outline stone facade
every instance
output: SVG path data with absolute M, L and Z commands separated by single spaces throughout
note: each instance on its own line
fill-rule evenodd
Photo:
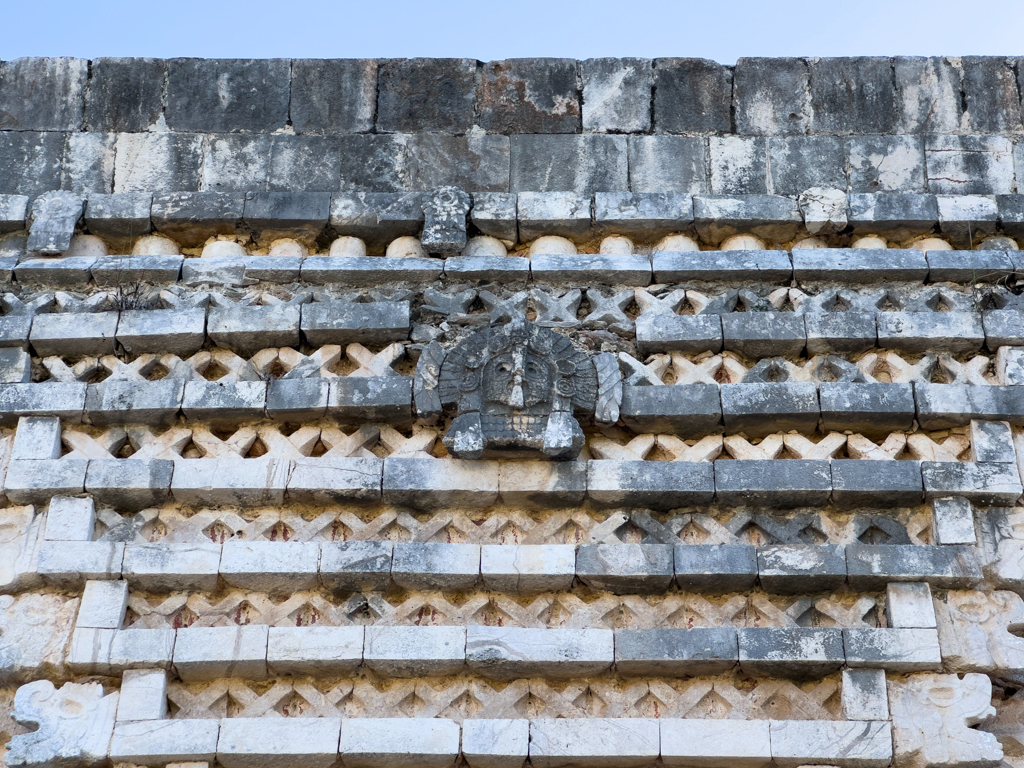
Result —
M 7 766 L 474 767 L 790 766 L 991 768 L 1023 764 L 1024 511 L 1020 510 L 1024 412 L 1023 196 L 1019 62 L 1013 58 L 742 59 L 732 68 L 697 59 L 273 61 L 25 59 L 0 63 L 0 694 L 0 762 Z

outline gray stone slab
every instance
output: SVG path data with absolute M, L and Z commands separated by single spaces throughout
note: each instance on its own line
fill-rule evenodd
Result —
M 75 423 L 80 422 L 85 407 L 87 384 L 78 382 L 49 382 L 0 384 L 0 424 L 6 426 L 15 425 L 21 416 L 45 417 L 57 417 L 64 421 Z
M 563 135 L 520 135 L 511 136 L 511 156 L 509 186 L 509 192 L 572 192 L 589 196 L 597 191 L 628 191 L 628 150 L 626 136 L 601 134 Z M 522 239 L 530 239 L 522 234 L 523 218 L 520 206 L 520 234 Z
M 301 281 L 316 284 L 335 284 L 353 287 L 371 287 L 399 282 L 415 284 L 429 284 L 441 277 L 444 262 L 437 259 L 421 258 L 339 257 L 310 257 L 302 262 Z
M 539 254 L 531 257 L 530 266 L 532 277 L 540 282 L 591 284 L 598 283 L 633 286 L 646 286 L 651 284 L 651 263 L 646 257 L 618 255 L 612 256 L 594 254 L 566 255 L 549 255 Z
M 916 545 L 882 545 L 848 544 L 846 548 L 849 587 L 855 590 L 882 590 L 889 582 L 926 582 L 936 588 L 963 589 L 970 588 L 982 579 L 981 567 L 973 547 L 952 545 L 940 546 Z
M 797 281 L 863 284 L 882 282 L 924 282 L 929 273 L 929 265 L 924 252 L 914 249 L 901 250 L 897 249 L 880 250 L 851 248 L 819 249 L 795 249 L 792 253 L 794 276 Z
M 66 355 L 71 356 L 112 354 L 114 350 L 118 315 L 117 311 L 93 313 L 41 314 L 34 317 L 29 338 L 33 348 L 40 357 Z
M 653 66 L 650 59 L 634 58 L 590 58 L 579 63 L 582 82 L 582 124 L 585 131 L 595 132 L 647 133 L 651 127 L 652 109 Z
M 614 635 L 610 629 L 530 628 L 470 625 L 467 629 L 466 648 L 466 664 L 469 669 L 486 678 L 509 680 L 521 678 L 540 677 L 551 679 L 563 679 L 599 674 L 609 669 L 614 661 Z
M 163 59 L 132 57 L 100 57 L 91 60 L 84 118 L 86 129 L 91 131 L 136 132 L 152 130 L 159 119 L 162 109 L 162 95 L 166 72 L 166 63 Z
M 1004 195 L 996 195 L 997 208 L 999 213 L 999 221 L 1004 233 L 1011 237 L 1019 237 L 1024 235 L 1024 195 L 1016 194 L 1006 194 Z
M 246 257 L 241 260 L 245 266 L 245 275 L 246 281 L 253 280 L 272 283 L 293 283 L 299 281 L 302 263 L 304 259 L 298 256 L 292 257 L 255 255 Z M 262 237 L 276 239 L 278 234 L 294 237 L 302 234 L 294 231 L 277 232 L 270 235 L 265 230 Z
M 376 302 L 364 304 L 349 302 L 318 302 L 302 306 L 302 332 L 311 345 L 360 343 L 382 344 L 407 338 L 410 328 L 410 307 L 408 302 Z
M 210 420 L 218 424 L 232 424 L 240 421 L 263 418 L 266 404 L 267 382 L 261 381 L 220 382 L 216 381 L 190 381 L 185 383 L 181 409 L 185 419 L 191 421 L 203 421 Z
M 809 74 L 807 61 L 801 58 L 743 58 L 737 60 L 733 75 L 733 92 L 737 133 L 763 136 L 805 134 L 811 117 L 808 86 Z
M 597 192 L 594 196 L 594 226 L 602 232 L 652 239 L 674 232 L 686 230 L 692 226 L 693 218 L 692 196 L 681 191 L 652 190 L 646 191 L 622 192 Z M 695 141 L 674 137 L 631 137 L 630 150 L 632 157 L 634 143 L 642 138 L 675 141 Z
M 800 356 L 806 344 L 806 333 L 803 317 L 795 313 L 773 312 L 738 312 L 722 314 L 723 348 L 728 351 L 734 351 L 753 359 L 777 356 Z
M 445 260 L 444 269 L 445 278 L 454 281 L 492 281 L 504 284 L 518 282 L 526 282 L 530 277 L 530 260 L 524 257 L 450 257 Z
M 393 582 L 406 589 L 469 589 L 479 581 L 480 567 L 480 549 L 478 545 L 464 544 L 411 542 L 396 542 L 394 548 L 391 570 Z
M 164 116 L 170 130 L 221 133 L 244 131 L 269 133 L 285 127 L 288 117 L 291 64 L 290 59 L 197 59 L 183 58 L 168 60 Z
M 1005 278 L 1015 270 L 1011 257 L 1007 252 L 998 250 L 960 250 L 956 251 L 943 250 L 926 252 L 929 268 L 929 282 L 950 282 L 971 284 L 982 283 L 993 283 Z
M 789 254 L 784 251 L 705 251 L 673 252 L 655 251 L 652 257 L 655 283 L 667 283 L 701 281 L 724 281 L 745 283 L 750 281 L 777 282 L 788 282 L 793 275 Z
M 379 65 L 376 129 L 383 133 L 414 133 L 424 131 L 448 133 L 465 133 L 472 127 L 476 100 L 477 78 L 477 61 L 470 59 L 446 58 L 385 59 Z
M 169 497 L 174 461 L 163 459 L 130 459 L 113 459 L 89 460 L 84 489 L 100 504 L 120 510 L 133 511 L 161 505 Z
M 897 105 L 899 113 L 898 132 L 915 134 L 951 132 L 961 130 L 963 97 L 960 72 L 947 57 L 901 57 L 894 57 L 894 67 L 897 89 Z
M 188 309 L 148 310 L 126 310 L 121 312 L 117 327 L 116 340 L 130 355 L 137 355 L 148 353 L 177 355 L 184 358 L 193 354 L 202 347 L 206 339 L 206 310 L 202 308 Z
M 292 59 L 289 113 L 294 130 L 300 134 L 364 133 L 372 130 L 375 116 L 378 63 L 373 59 Z
M 818 385 L 823 430 L 851 431 L 859 433 L 875 434 L 910 430 L 915 416 L 915 406 L 912 384 L 824 382 Z
M 882 461 L 843 459 L 832 459 L 831 466 L 833 491 L 832 500 L 840 508 L 867 507 L 890 508 L 894 506 L 915 506 L 921 503 L 923 496 L 923 488 L 920 463 L 915 461 Z
M 878 668 L 902 673 L 942 669 L 942 664 L 937 631 L 933 629 L 917 628 L 846 628 L 842 629 L 847 666 L 854 668 Z
M 492 236 L 513 243 L 517 240 L 518 235 L 517 220 L 517 195 L 511 193 L 491 192 L 472 192 L 473 205 L 469 217 L 470 221 L 482 234 Z
M 393 548 L 392 541 L 333 541 L 321 543 L 320 578 L 324 586 L 329 590 L 340 593 L 375 591 L 384 591 L 390 586 Z
M 164 379 L 156 381 L 134 381 L 114 380 L 88 385 L 85 406 L 84 420 L 96 426 L 107 426 L 127 423 L 166 426 L 175 421 L 182 406 L 183 392 L 187 384 L 183 380 Z
M 971 453 L 971 461 L 978 462 L 990 462 L 1015 463 L 1017 459 L 1011 428 L 1007 422 L 993 421 L 972 420 L 970 427 Z
M 837 670 L 844 664 L 845 659 L 841 629 L 825 628 L 759 628 L 738 628 L 739 665 L 742 671 L 748 674 L 803 678 L 819 678 Z
M 820 545 L 784 544 L 759 547 L 757 553 L 759 580 L 764 591 L 782 594 L 797 594 L 811 592 L 832 591 L 842 586 L 846 580 L 846 561 L 843 545 Z
M 675 386 L 638 386 L 624 385 L 620 417 L 627 426 L 640 432 L 667 432 L 688 438 L 703 436 L 720 428 L 722 421 L 722 408 L 718 386 L 713 384 L 692 384 Z
M 758 572 L 755 546 L 742 544 L 709 545 L 681 544 L 675 546 L 674 563 L 677 583 L 681 590 L 717 593 L 737 592 L 752 588 L 756 581 Z
M 230 349 L 243 357 L 250 357 L 261 349 L 273 347 L 298 347 L 300 340 L 300 305 L 270 305 L 266 306 L 239 306 L 210 308 L 207 323 L 207 333 L 216 345 Z
M 760 437 L 771 433 L 795 430 L 805 433 L 813 432 L 817 426 L 820 415 L 817 386 L 808 382 L 782 382 L 784 383 L 728 384 L 720 386 L 722 402 L 723 421 L 727 432 L 732 433 L 742 432 L 751 437 Z
M 592 210 L 591 197 L 588 193 L 569 190 L 556 190 L 554 191 L 520 191 L 517 197 L 517 216 L 520 241 L 526 242 L 545 235 L 556 235 L 577 239 L 589 233 L 592 225 Z
M 810 75 L 810 97 L 812 112 L 810 133 L 861 133 L 886 134 L 894 132 L 898 118 L 894 73 L 891 60 L 884 57 L 859 56 L 811 59 L 809 63 Z
M 770 720 L 769 725 L 773 763 L 781 768 L 795 768 L 802 765 L 823 764 L 828 761 L 842 768 L 884 768 L 892 763 L 893 753 L 893 736 L 891 724 L 887 722 L 782 720 Z
M 990 135 L 959 135 L 933 134 L 926 137 L 925 153 L 929 192 L 936 194 L 955 195 L 983 195 L 1012 193 L 1014 186 L 1014 174 L 1012 144 L 1007 137 Z
M 212 542 L 202 543 L 173 543 L 156 542 L 142 544 L 126 543 L 123 565 L 124 578 L 134 587 L 144 590 L 164 593 L 182 590 L 215 591 L 218 586 L 221 546 Z
M 634 194 L 675 193 L 691 194 L 709 192 L 706 143 L 703 137 L 658 135 L 652 136 L 634 136 L 628 140 L 630 185 Z M 675 232 L 692 226 L 692 206 L 687 199 L 686 206 L 688 210 L 685 224 L 674 227 Z M 652 231 L 645 239 L 656 237 L 656 233 Z
M 13 460 L 9 463 L 4 484 L 4 490 L 8 499 L 18 504 L 46 504 L 55 496 L 75 496 L 83 493 L 88 461 L 73 459 L 53 459 L 51 460 Z M 59 542 L 62 546 L 68 542 Z
M 323 378 L 306 378 L 304 379 L 273 379 L 269 384 L 266 403 L 266 412 L 269 417 L 276 420 L 293 421 L 317 420 L 326 414 L 329 398 L 330 380 Z
M 176 191 L 160 193 L 153 195 L 151 214 L 153 227 L 156 231 L 169 237 L 186 247 L 199 247 L 209 238 L 219 235 L 232 235 L 240 228 L 244 206 L 244 194 L 238 193 Z
M 138 282 L 155 283 L 175 283 L 178 279 L 184 259 L 182 256 L 108 256 L 98 258 L 90 270 L 94 283 L 104 286 Z
M 1024 398 L 1016 386 L 974 386 L 963 384 L 935 384 L 918 382 L 914 385 L 914 389 L 918 420 L 923 429 L 932 430 L 968 425 L 972 419 L 1006 421 L 1019 425 L 1024 417 Z
M 781 196 L 756 194 L 739 194 L 735 195 L 694 195 L 694 221 L 697 232 L 704 241 L 717 245 L 733 234 L 752 234 L 772 242 L 789 242 L 803 225 L 803 219 L 795 199 Z
M 972 505 L 968 499 L 953 496 L 934 499 L 932 504 L 933 508 L 933 530 L 935 541 L 939 545 L 962 544 L 977 544 L 974 515 Z
M 367 423 L 384 423 L 399 427 L 409 424 L 412 419 L 412 376 L 398 376 L 350 377 L 332 378 L 328 403 L 328 415 L 342 424 L 361 425 Z
M 894 239 L 903 239 L 903 237 L 930 233 L 938 225 L 939 215 L 937 202 L 935 196 L 930 194 L 877 192 L 879 193 L 851 193 L 848 197 L 848 211 L 847 220 L 855 233 L 891 233 Z
M 773 136 L 768 138 L 768 169 L 774 194 L 799 195 L 810 188 L 846 189 L 845 153 L 842 140 L 834 136 Z
M 580 546 L 577 552 L 576 565 L 577 576 L 592 589 L 610 591 L 616 594 L 662 594 L 670 585 L 674 577 L 672 544 L 594 544 Z
M 990 351 L 995 351 L 1002 346 L 1024 346 L 1024 312 L 1011 309 L 1003 309 L 999 310 L 990 310 L 982 313 L 982 321 L 986 339 L 986 346 Z
M 730 111 L 732 98 L 731 75 L 728 68 L 709 60 L 697 58 L 659 58 L 654 61 L 654 123 L 658 133 L 729 133 L 731 129 Z
M 583 503 L 587 490 L 587 461 L 576 461 L 513 460 L 499 462 L 499 488 L 502 500 L 505 504 L 532 509 L 546 509 L 551 507 L 574 506 Z
M 749 137 L 730 135 L 712 136 L 708 139 L 710 179 L 710 193 L 721 195 L 768 194 L 768 172 L 767 139 L 763 137 Z
M 875 347 L 877 341 L 877 329 L 874 313 L 862 312 L 825 312 L 804 314 L 807 350 L 808 355 L 839 353 L 843 354 L 863 352 Z
M 55 58 L 25 57 L 3 62 L 2 70 L 3 88 L 0 92 L 0 129 L 22 131 L 77 131 L 81 129 L 84 109 L 84 98 L 88 75 L 89 62 L 85 59 L 65 57 Z
M 885 674 L 884 670 L 872 669 L 848 669 L 843 671 L 841 695 L 843 717 L 848 720 L 888 720 L 889 712 Z
M 28 352 L 22 349 L 0 347 L 0 383 L 26 383 L 31 381 L 32 371 L 32 361 Z
M 27 195 L 7 194 L 0 194 L 0 233 L 16 232 L 25 229 L 30 199 Z
M 242 222 L 254 231 L 257 236 L 269 242 L 279 236 L 306 237 L 316 237 L 327 227 L 331 209 L 331 195 L 327 192 L 290 191 L 286 192 L 246 192 Z
M 366 242 L 370 253 L 383 254 L 385 246 L 392 240 L 401 236 L 418 236 L 424 222 L 423 202 L 426 197 L 423 193 L 344 192 L 332 194 L 330 219 L 330 226 L 338 235 L 358 237 Z M 513 222 L 514 218 L 514 195 L 513 200 Z
M 816 506 L 826 503 L 831 493 L 831 477 L 828 461 L 785 459 L 781 460 L 736 460 L 715 462 L 716 494 L 718 502 L 726 506 L 758 506 L 781 507 Z
M 672 509 L 692 504 L 709 504 L 714 498 L 714 475 L 712 462 L 696 462 L 674 461 L 665 462 L 596 460 L 588 462 L 587 479 L 587 495 L 597 507 L 640 507 L 662 510 Z
M 649 313 L 637 318 L 635 326 L 637 341 L 641 354 L 646 355 L 659 352 L 678 351 L 687 353 L 720 352 L 722 347 L 722 329 L 721 316 L 712 314 L 702 315 L 669 315 Z
M 59 288 L 83 288 L 90 282 L 91 268 L 97 260 L 93 257 L 79 257 L 45 258 L 36 258 L 20 261 L 14 269 L 15 278 L 21 283 Z
M 908 135 L 868 135 L 850 137 L 846 142 L 846 152 L 849 171 L 849 188 L 852 193 L 882 194 L 887 193 L 925 193 L 926 187 L 924 140 L 922 136 Z
M 321 457 L 301 457 L 294 459 L 285 492 L 286 497 L 299 503 L 324 504 L 353 504 L 374 502 L 380 500 L 383 460 L 375 457 Z
M 876 315 L 879 347 L 917 353 L 933 351 L 937 348 L 954 353 L 965 353 L 979 351 L 986 341 L 980 313 L 950 311 L 952 312 L 883 312 Z
M 497 544 L 481 546 L 481 577 L 486 588 L 517 595 L 565 590 L 570 588 L 575 577 L 576 547 L 570 544 L 543 544 L 537 545 Z
M 674 676 L 712 675 L 723 673 L 735 666 L 738 659 L 737 631 L 732 628 L 701 628 L 683 629 L 665 628 L 636 630 L 630 629 L 615 629 L 615 663 L 617 672 L 627 675 Z
M 33 317 L 29 314 L 19 316 L 6 316 L 0 317 L 0 348 L 15 347 L 27 348 Z
M 389 458 L 385 460 L 383 486 L 385 502 L 420 508 L 456 507 L 465 508 L 487 507 L 497 501 L 499 489 L 499 462 L 490 461 L 445 459 L 441 460 L 413 458 Z
M 921 466 L 926 500 L 952 495 L 959 495 L 980 506 L 1012 506 L 1021 497 L 1022 487 L 1016 464 L 988 462 L 922 462 Z
M 84 222 L 90 233 L 108 239 L 129 240 L 151 232 L 150 212 L 153 194 L 141 192 L 115 194 L 90 194 L 87 199 L 84 216 Z
M 538 57 L 486 62 L 480 69 L 476 93 L 477 106 L 474 122 L 489 133 L 502 134 L 568 134 L 579 133 L 581 128 L 581 102 L 576 59 Z M 512 93 L 523 94 L 517 98 L 510 97 Z

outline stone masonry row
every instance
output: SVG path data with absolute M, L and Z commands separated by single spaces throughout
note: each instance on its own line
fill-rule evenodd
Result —
M 654 133 L 767 135 L 933 133 L 1018 133 L 1024 130 L 1021 101 L 1024 73 L 1020 59 L 999 57 L 856 57 L 848 58 L 741 58 L 734 67 L 694 58 L 515 59 L 483 63 L 470 59 L 274 59 L 264 60 L 109 58 L 26 58 L 0 63 L 0 131 L 165 131 L 211 133 L 433 133 L 464 134 L 477 130 L 495 134 Z
M 514 193 L 532 191 L 747 194 L 799 194 L 816 186 L 860 193 L 1008 194 L 1017 191 L 1024 173 L 1024 142 L 1021 138 L 986 134 L 875 135 L 852 137 L 824 136 L 727 137 L 521 134 L 516 136 L 416 134 L 321 136 L 172 133 L 68 133 L 0 130 L 0 193 L 35 195 L 58 188 L 83 193 L 226 191 L 418 192 L 449 184 L 470 191 Z

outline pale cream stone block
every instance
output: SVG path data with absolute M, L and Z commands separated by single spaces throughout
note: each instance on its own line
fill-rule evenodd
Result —
M 269 628 L 267 659 L 268 668 L 271 674 L 282 675 L 329 675 L 349 673 L 360 665 L 363 655 L 364 628 L 360 626 L 343 627 L 310 626 L 306 627 L 273 627 Z
M 326 768 L 337 761 L 342 718 L 230 718 L 222 720 L 216 759 L 225 768 Z
M 818 721 L 798 720 L 780 721 L 772 720 L 770 724 L 770 734 L 773 759 L 778 766 L 799 766 L 804 764 L 825 763 L 845 768 L 884 768 L 891 763 L 893 751 L 891 726 L 888 722 L 872 721 Z
M 437 676 L 453 674 L 463 669 L 465 663 L 466 627 L 432 626 L 395 627 L 383 626 L 368 626 L 365 630 L 363 658 L 365 666 L 379 673 L 396 677 Z
M 128 599 L 128 582 L 120 580 L 115 581 L 88 581 L 85 586 L 76 624 L 77 628 L 96 628 L 119 629 L 123 621 Z
M 769 735 L 769 720 L 738 720 L 686 719 L 664 718 L 659 720 L 662 762 L 668 766 L 687 766 L 693 768 L 757 768 L 771 763 L 771 747 Z
M 462 726 L 462 753 L 471 768 L 518 768 L 524 764 L 528 756 L 529 742 L 529 721 L 525 719 L 465 719 Z
M 460 727 L 454 721 L 437 718 L 348 718 L 342 722 L 340 750 L 345 768 L 397 768 L 406 766 L 420 768 L 445 768 L 455 762 L 460 750 Z
M 530 726 L 530 760 L 534 768 L 560 768 L 564 766 L 587 766 L 593 768 L 631 768 L 648 765 L 658 758 L 660 751 L 659 720 L 651 718 L 578 718 L 554 719 L 532 719 Z
M 247 625 L 243 626 L 203 628 L 192 627 L 177 630 L 173 661 L 174 666 L 180 678 L 186 682 L 205 681 L 223 677 L 239 677 L 258 680 L 266 677 L 266 660 L 268 636 L 268 627 L 263 625 Z
M 555 591 L 569 588 L 575 576 L 576 550 L 573 545 L 482 545 L 481 550 L 481 573 L 484 585 L 491 589 L 507 593 L 522 594 L 544 591 Z
M 167 675 L 165 670 L 140 670 L 126 670 L 123 675 L 117 717 L 117 721 L 163 720 L 167 713 Z
M 221 719 L 183 719 L 179 720 L 154 720 L 118 723 L 115 728 L 110 747 L 111 762 L 124 762 L 152 766 L 167 764 L 167 768 L 177 765 L 183 768 L 198 768 L 212 762 L 216 755 Z

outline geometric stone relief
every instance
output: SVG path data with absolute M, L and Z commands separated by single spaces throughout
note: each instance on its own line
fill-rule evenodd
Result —
M 1012 592 L 1004 591 L 989 592 L 950 590 L 944 600 L 935 599 L 936 617 L 943 662 L 948 670 L 958 672 L 983 672 L 1019 683 L 1024 682 L 1024 640 L 1012 632 L 1024 628 L 1024 599 Z

